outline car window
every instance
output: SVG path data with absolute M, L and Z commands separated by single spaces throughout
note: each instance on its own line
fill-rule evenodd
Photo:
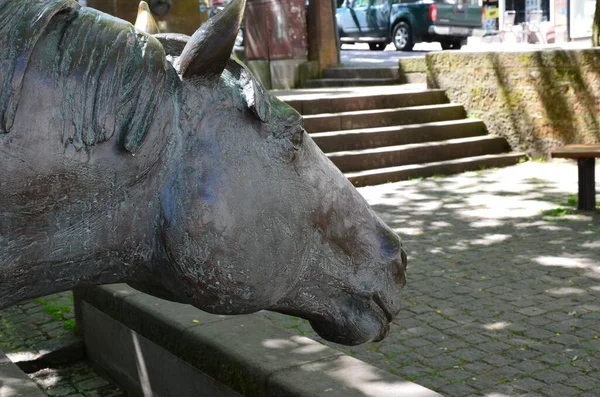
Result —
M 382 5 L 387 4 L 388 0 L 374 0 L 372 5 L 374 6 L 378 6 Z
M 369 0 L 354 0 L 354 1 L 352 5 L 353 8 L 366 7 L 369 5 Z

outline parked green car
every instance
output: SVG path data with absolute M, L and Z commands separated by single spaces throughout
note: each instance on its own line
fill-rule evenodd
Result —
M 340 7 L 336 11 L 336 19 L 341 43 L 350 43 L 363 42 L 368 43 L 371 50 L 382 50 L 392 41 L 398 51 L 411 51 L 415 43 L 422 42 L 440 42 L 443 49 L 460 49 L 468 37 L 476 33 L 483 33 L 483 12 L 478 0 L 344 0 Z

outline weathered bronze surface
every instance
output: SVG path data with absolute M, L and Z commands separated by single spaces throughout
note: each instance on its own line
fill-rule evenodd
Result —
M 245 0 L 236 0 L 190 38 L 182 35 L 149 35 L 136 30 L 131 24 L 67 0 L 0 0 L 0 309 L 22 300 L 68 289 L 78 285 L 126 282 L 152 294 L 191 304 L 208 312 L 228 314 L 247 313 L 267 309 L 304 317 L 326 339 L 345 344 L 355 344 L 382 338 L 400 307 L 400 289 L 405 279 L 406 258 L 399 239 L 374 213 L 361 196 L 307 136 L 298 113 L 264 91 L 243 65 L 230 56 Z M 169 55 L 165 55 L 162 43 L 169 46 Z

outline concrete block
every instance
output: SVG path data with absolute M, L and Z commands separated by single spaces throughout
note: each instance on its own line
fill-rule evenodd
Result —
M 11 363 L 11 361 L 4 353 L 0 351 L 0 366 Z
M 263 387 L 269 376 L 278 371 L 318 360 L 339 356 L 343 353 L 304 337 L 292 335 L 263 318 L 255 316 L 240 316 L 234 320 L 214 323 L 187 329 L 184 333 L 182 342 L 187 348 L 181 357 L 187 361 L 247 396 L 265 396 Z
M 269 378 L 268 389 L 268 395 L 274 397 L 302 397 L 306 396 L 319 397 L 441 397 L 441 395 L 414 383 L 406 381 L 380 369 L 349 356 L 344 355 L 330 359 L 316 361 L 278 372 Z
M 154 342 L 168 349 L 176 349 L 176 345 L 180 340 L 182 331 L 193 326 L 234 318 L 234 316 L 223 316 L 210 314 L 199 310 L 191 306 L 161 299 L 142 293 L 125 284 L 115 284 L 94 288 L 93 291 L 86 292 L 85 299 L 93 303 L 96 308 L 115 318 L 120 320 L 123 324 Z M 75 302 L 78 306 L 79 299 Z M 75 295 L 80 297 L 79 293 Z
M 308 61 L 299 65 L 299 73 L 300 87 L 305 87 L 306 81 L 312 79 L 316 79 L 320 77 L 320 70 L 318 61 Z
M 38 387 L 19 367 L 8 360 L 4 354 L 0 353 L 0 397 L 45 397 L 45 395 Z
M 255 78 L 257 78 L 267 90 L 272 89 L 271 82 L 271 74 L 270 70 L 269 61 L 265 60 L 250 60 L 245 63 L 250 71 L 251 71 Z
M 249 396 L 262 397 L 274 395 L 271 389 L 277 390 L 278 395 L 293 395 L 299 390 L 307 396 L 312 395 L 313 385 L 281 382 L 272 380 L 279 374 L 289 370 L 293 377 L 295 367 L 311 369 L 305 365 L 321 362 L 335 362 L 343 353 L 304 337 L 293 335 L 262 317 L 253 315 L 235 316 L 219 316 L 205 313 L 190 306 L 165 301 L 148 295 L 136 293 L 122 286 L 96 287 L 98 291 L 88 292 L 85 299 L 78 302 L 82 315 L 82 328 L 88 356 L 95 364 L 112 375 L 116 381 L 136 396 L 217 396 L 230 397 Z M 353 368 L 365 368 L 381 377 L 385 374 L 398 384 L 411 383 L 353 359 L 349 361 L 341 361 L 345 366 L 330 373 L 342 376 L 355 376 Z M 96 306 L 94 299 L 107 308 L 107 312 Z M 336 388 L 340 385 L 334 382 L 331 387 Z M 412 397 L 422 394 L 405 394 Z M 373 394 L 357 394 L 367 396 Z
M 84 333 L 88 356 L 94 363 L 106 371 L 122 386 L 135 396 L 174 397 L 188 396 L 207 397 L 241 397 L 241 395 L 180 359 L 160 346 L 145 338 L 87 303 L 83 301 L 82 306 Z
M 292 89 L 300 86 L 300 65 L 306 62 L 306 59 L 292 59 L 288 60 L 279 60 L 270 62 L 271 85 L 271 89 Z

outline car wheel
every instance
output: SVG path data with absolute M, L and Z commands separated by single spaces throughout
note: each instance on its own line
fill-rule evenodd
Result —
M 443 50 L 458 50 L 462 47 L 462 43 L 461 39 L 455 39 L 453 40 L 449 40 L 443 41 L 440 43 Z
M 370 50 L 375 51 L 382 51 L 385 49 L 386 45 L 385 43 L 369 43 L 369 46 Z
M 414 46 L 410 25 L 404 22 L 400 22 L 394 27 L 393 34 L 393 42 L 395 46 L 398 51 L 411 51 Z

